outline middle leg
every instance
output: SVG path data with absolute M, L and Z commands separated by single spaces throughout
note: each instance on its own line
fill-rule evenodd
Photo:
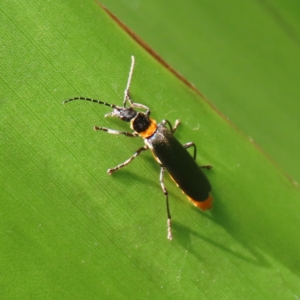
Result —
M 196 155 L 197 153 L 196 146 L 193 142 L 189 142 L 183 145 L 183 147 L 187 149 L 187 148 L 194 147 L 194 154 L 193 156 L 195 161 L 196 159 Z M 199 167 L 203 168 L 210 169 L 213 167 L 210 165 L 204 165 Z

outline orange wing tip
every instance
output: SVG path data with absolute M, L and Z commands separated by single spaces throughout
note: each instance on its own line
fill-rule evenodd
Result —
M 194 203 L 193 204 L 202 210 L 204 210 L 211 209 L 212 207 L 213 198 L 211 194 L 209 194 L 209 197 L 204 201 L 196 201 L 190 198 L 189 199 L 189 200 Z

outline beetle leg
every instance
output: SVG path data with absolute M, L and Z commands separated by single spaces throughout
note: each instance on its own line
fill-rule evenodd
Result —
M 167 123 L 169 126 L 170 131 L 174 134 L 177 128 L 180 123 L 180 121 L 178 118 L 175 122 L 174 127 L 172 127 L 171 123 L 167 120 L 163 120 L 161 123 L 164 127 Z
M 160 182 L 162 190 L 166 198 L 167 218 L 168 216 L 167 223 L 168 233 L 167 238 L 170 240 L 172 240 L 171 223 L 171 216 L 169 206 L 168 194 L 167 189 L 166 189 L 163 181 L 164 177 L 165 168 L 161 166 L 160 178 Z
M 175 122 L 173 129 L 173 134 L 174 134 L 177 128 L 180 123 L 180 121 L 178 118 Z
M 195 161 L 196 159 L 196 152 L 197 154 L 196 146 L 193 142 L 189 142 L 185 144 L 184 143 L 183 147 L 186 148 L 186 149 L 190 147 L 194 147 L 194 154 L 193 156 Z M 203 168 L 210 169 L 213 167 L 210 165 L 204 165 L 199 167 Z
M 204 165 L 199 167 L 203 168 L 210 169 L 214 167 L 211 165 Z
M 186 149 L 192 147 L 194 147 L 194 155 L 193 156 L 195 161 L 196 159 L 196 157 L 197 151 L 195 143 L 191 142 L 189 142 L 185 144 L 182 146 Z
M 129 137 L 137 137 L 138 135 L 138 134 L 133 132 L 133 133 L 121 131 L 116 130 L 103 127 L 100 127 L 96 126 L 95 125 L 94 130 L 101 130 L 106 132 L 110 134 L 114 134 L 116 135 L 121 134 L 125 135 Z
M 144 146 L 140 148 L 135 152 L 133 156 L 132 156 L 124 162 L 113 168 L 107 170 L 107 173 L 110 175 L 114 172 L 126 166 L 136 157 L 143 151 L 148 150 L 148 148 L 145 144 Z

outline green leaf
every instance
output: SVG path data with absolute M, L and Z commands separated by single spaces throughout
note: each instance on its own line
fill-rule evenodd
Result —
M 299 201 L 299 191 L 251 142 L 238 132 L 202 98 L 151 57 L 108 17 L 94 1 L 64 1 L 25 3 L 5 0 L 1 12 L 2 61 L 1 92 L 1 218 L 0 299 L 123 299 L 127 298 L 218 299 L 293 299 L 299 295 Z M 166 175 L 165 182 L 170 195 L 170 202 L 173 221 L 173 242 L 167 240 L 165 201 L 159 183 L 159 167 L 149 153 L 144 153 L 127 167 L 110 177 L 105 171 L 127 159 L 143 144 L 142 140 L 110 135 L 92 130 L 94 125 L 125 130 L 129 130 L 127 124 L 115 119 L 103 118 L 110 108 L 83 101 L 73 102 L 62 106 L 61 101 L 73 96 L 82 95 L 100 99 L 110 103 L 121 104 L 130 64 L 130 54 L 136 57 L 136 66 L 131 89 L 133 99 L 150 107 L 152 117 L 157 120 L 168 119 L 172 124 L 178 117 L 183 122 L 175 134 L 182 143 L 193 141 L 198 145 L 198 164 L 210 163 L 215 167 L 206 173 L 213 185 L 214 207 L 212 211 L 203 213 L 193 206 Z

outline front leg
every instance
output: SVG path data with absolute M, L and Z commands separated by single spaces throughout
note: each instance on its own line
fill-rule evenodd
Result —
M 117 135 L 122 134 L 129 137 L 137 137 L 138 135 L 138 133 L 134 132 L 130 133 L 132 132 L 117 131 L 119 130 L 110 129 L 108 128 L 95 126 L 94 129 L 95 130 L 99 130 L 104 131 L 110 134 L 114 134 Z
M 170 131 L 174 134 L 177 128 L 180 123 L 180 121 L 178 118 L 175 122 L 174 126 L 173 128 L 171 124 L 168 120 L 164 120 L 160 123 L 165 126 L 167 124 L 168 124 Z
M 148 150 L 148 146 L 144 145 L 144 146 L 140 148 L 135 152 L 133 156 L 132 156 L 127 160 L 123 163 L 122 163 L 115 167 L 111 169 L 108 169 L 107 173 L 110 175 L 114 172 L 126 166 L 136 157 L 142 152 L 146 150 Z

